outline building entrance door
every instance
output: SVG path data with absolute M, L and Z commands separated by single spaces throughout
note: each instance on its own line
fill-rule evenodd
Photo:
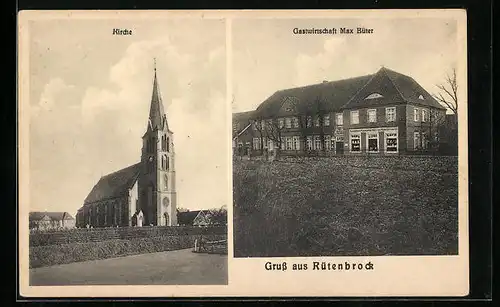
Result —
M 335 144 L 335 148 L 336 154 L 340 154 L 340 155 L 344 154 L 344 142 L 340 142 L 338 140 Z

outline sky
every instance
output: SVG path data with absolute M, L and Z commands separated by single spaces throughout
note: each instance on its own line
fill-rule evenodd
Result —
M 457 25 L 455 20 L 438 18 L 374 19 L 262 19 L 257 22 L 250 19 L 238 19 L 232 21 L 232 48 L 234 84 L 232 112 L 254 110 L 261 102 L 278 90 L 288 88 L 364 75 L 373 74 L 383 66 L 414 78 L 421 85 L 432 94 L 437 92 L 436 84 L 443 83 L 447 73 L 459 64 L 457 57 Z M 345 35 L 293 35 L 293 28 L 317 28 L 364 27 L 373 29 L 373 34 Z
M 100 177 L 140 161 L 142 137 L 146 129 L 153 84 L 153 58 L 156 58 L 158 80 L 169 125 L 174 134 L 174 144 L 176 152 L 176 179 L 178 207 L 192 209 L 217 208 L 227 204 L 227 190 L 219 188 L 228 181 L 227 144 L 225 137 L 229 125 L 226 119 L 226 87 L 225 24 L 223 20 L 203 19 L 140 20 L 36 20 L 30 26 L 30 211 L 66 211 L 74 215 Z M 112 28 L 131 29 L 133 34 L 128 36 L 112 36 Z

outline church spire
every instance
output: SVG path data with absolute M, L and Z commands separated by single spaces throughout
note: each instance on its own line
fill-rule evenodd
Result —
M 153 88 L 150 108 L 149 117 L 151 124 L 153 130 L 162 128 L 163 119 L 165 118 L 165 115 L 161 96 L 157 79 L 156 68 L 156 59 L 154 59 L 154 75 Z

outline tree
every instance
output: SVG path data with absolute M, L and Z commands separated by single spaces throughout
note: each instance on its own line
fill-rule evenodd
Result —
M 227 208 L 224 206 L 220 207 L 222 208 L 218 208 L 210 209 L 208 210 L 207 217 L 209 222 L 209 226 L 220 226 L 227 225 Z
M 456 70 L 454 67 L 452 70 L 452 74 L 447 74 L 444 84 L 437 84 L 436 87 L 441 91 L 432 96 L 436 99 L 441 103 L 448 107 L 454 114 L 456 117 L 458 114 L 458 88 L 456 76 Z
M 260 140 L 260 145 L 259 147 L 260 153 L 262 156 L 264 148 L 264 144 L 265 124 L 264 119 L 261 117 L 257 117 L 252 124 L 254 125 L 255 129 L 258 133 L 258 136 Z
M 284 124 L 283 119 L 277 118 L 271 118 L 273 119 L 268 119 L 265 123 L 265 130 L 267 138 L 272 141 L 274 145 L 274 149 L 276 153 L 276 158 L 279 158 L 281 149 L 283 146 L 282 141 L 283 143 L 282 133 L 283 127 L 284 129 Z

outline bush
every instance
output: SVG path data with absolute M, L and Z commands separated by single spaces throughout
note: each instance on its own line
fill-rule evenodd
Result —
M 30 251 L 29 255 L 30 261 L 30 268 L 34 268 L 82 261 L 97 260 L 116 257 L 138 254 L 158 252 L 194 247 L 194 240 L 200 236 L 190 235 L 176 235 L 135 238 L 125 240 L 121 239 L 106 240 L 97 242 L 73 243 L 56 245 L 34 246 L 30 247 Z M 202 236 L 207 240 L 222 240 L 227 239 L 227 235 L 215 234 Z
M 385 157 L 348 156 L 344 157 L 288 159 L 277 162 L 238 161 L 233 164 L 234 257 L 373 255 L 395 254 L 404 255 L 443 254 L 457 254 L 458 247 L 458 182 L 456 157 L 439 157 L 411 156 Z
M 75 229 L 51 232 L 31 232 L 29 238 L 29 245 L 34 247 L 39 246 L 53 245 L 75 243 L 81 243 L 98 242 L 108 240 L 118 239 L 125 240 L 137 238 L 141 238 L 165 236 L 199 235 L 204 234 L 216 234 L 221 235 L 227 233 L 227 228 L 223 226 L 221 227 L 133 227 L 103 228 L 81 229 Z

